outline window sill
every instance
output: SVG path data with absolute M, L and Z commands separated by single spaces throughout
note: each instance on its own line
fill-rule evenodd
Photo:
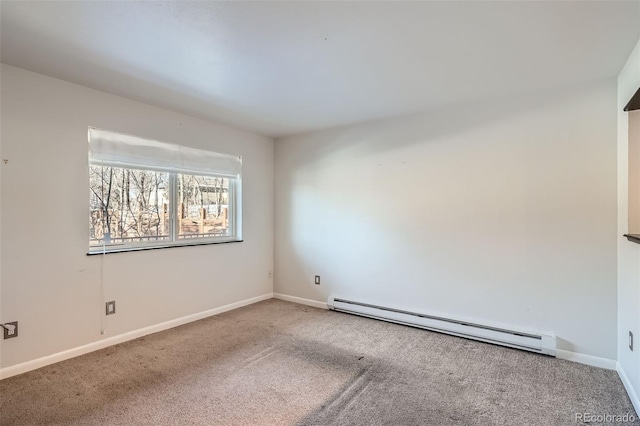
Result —
M 192 243 L 179 244 L 163 245 L 152 246 L 134 247 L 128 247 L 124 248 L 122 247 L 114 248 L 116 247 L 105 249 L 107 250 L 89 251 L 86 256 L 100 255 L 107 254 L 142 251 L 173 248 L 184 247 L 188 247 L 208 245 L 235 243 L 243 242 L 243 240 L 229 240 L 225 241 L 212 241 Z
M 627 238 L 628 241 L 640 244 L 640 234 L 624 234 L 623 236 Z

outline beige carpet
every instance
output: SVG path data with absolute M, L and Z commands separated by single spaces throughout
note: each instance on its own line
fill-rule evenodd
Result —
M 617 373 L 557 359 L 364 318 L 274 300 L 273 299 L 0 381 L 0 424 L 5 425 L 289 425 L 576 425 L 575 413 L 620 415 L 635 414 Z

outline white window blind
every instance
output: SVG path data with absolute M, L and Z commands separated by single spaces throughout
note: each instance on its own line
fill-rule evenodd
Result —
M 181 146 L 114 132 L 92 128 L 89 128 L 89 157 L 90 161 L 107 163 L 127 167 L 147 168 L 177 173 L 224 176 L 229 177 L 236 177 L 241 174 L 242 164 L 241 157 Z

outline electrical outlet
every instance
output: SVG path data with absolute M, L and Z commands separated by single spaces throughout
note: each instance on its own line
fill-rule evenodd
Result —
M 4 339 L 8 339 L 18 337 L 18 323 L 16 320 L 15 322 L 11 322 L 3 324 L 4 335 Z
M 115 301 L 109 301 L 111 302 L 106 302 L 106 315 L 111 315 L 116 313 L 116 308 Z
M 320 285 L 320 277 L 321 276 L 317 275 L 315 277 L 315 283 L 316 285 Z
M 272 271 L 268 271 L 268 277 L 270 280 L 273 276 L 273 275 Z
M 632 352 L 633 350 L 633 334 L 630 330 L 629 332 L 629 348 Z

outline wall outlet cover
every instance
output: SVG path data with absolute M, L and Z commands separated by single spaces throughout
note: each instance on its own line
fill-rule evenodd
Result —
M 18 337 L 18 322 L 17 321 L 13 322 L 5 323 L 3 328 L 4 332 L 4 339 L 8 339 Z
M 116 310 L 115 301 L 109 301 L 111 302 L 106 302 L 106 315 L 111 315 L 116 313 Z

